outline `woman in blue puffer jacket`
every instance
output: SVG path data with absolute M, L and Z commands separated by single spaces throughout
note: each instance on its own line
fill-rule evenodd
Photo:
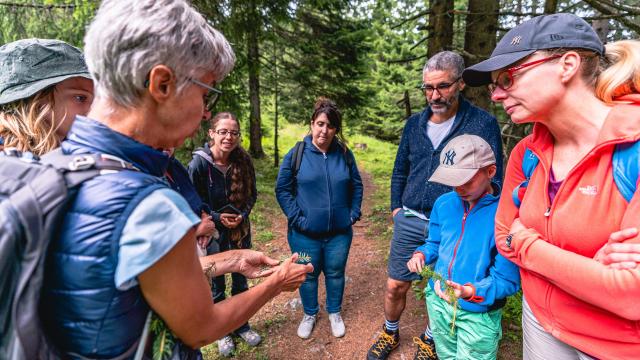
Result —
M 316 102 L 310 124 L 310 135 L 306 136 L 303 142 L 290 150 L 284 158 L 279 173 L 276 186 L 276 197 L 288 220 L 288 241 L 292 252 L 308 254 L 315 270 L 307 275 L 306 280 L 299 289 L 304 310 L 304 315 L 297 332 L 299 337 L 305 339 L 309 337 L 314 327 L 319 309 L 317 294 L 318 290 L 318 279 L 320 272 L 324 272 L 326 288 L 326 307 L 331 325 L 332 334 L 337 337 L 345 336 L 345 326 L 340 314 L 345 282 L 345 269 L 352 238 L 352 225 L 360 218 L 363 189 L 361 178 L 352 153 L 347 147 L 342 134 L 342 116 L 335 103 L 327 98 L 321 98 Z

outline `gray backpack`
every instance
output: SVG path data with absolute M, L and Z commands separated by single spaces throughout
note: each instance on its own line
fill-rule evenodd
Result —
M 102 173 L 126 170 L 137 170 L 133 165 L 115 157 L 102 154 L 64 155 L 60 149 L 47 154 L 40 160 L 28 153 L 22 153 L 6 148 L 0 155 L 0 353 L 12 360 L 35 359 L 56 359 L 62 356 L 45 335 L 39 315 L 40 290 L 42 286 L 47 248 L 53 236 L 57 233 L 68 204 L 79 184 Z

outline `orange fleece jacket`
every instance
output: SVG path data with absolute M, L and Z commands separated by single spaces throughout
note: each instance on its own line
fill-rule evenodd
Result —
M 608 240 L 610 233 L 633 226 L 640 229 L 640 190 L 628 204 L 614 183 L 612 168 L 612 156 L 615 144 L 640 140 L 640 105 L 618 105 L 612 109 L 600 132 L 597 144 L 567 175 L 550 206 L 547 188 L 553 150 L 553 140 L 545 125 L 535 124 L 533 134 L 521 141 L 512 152 L 508 163 L 503 190 L 496 217 L 496 243 L 501 254 L 520 266 L 523 292 L 534 314 L 545 330 L 562 341 L 592 356 L 604 359 L 639 359 L 640 353 L 640 267 L 630 270 L 611 269 L 592 259 L 596 253 Z M 531 178 L 520 209 L 513 204 L 511 193 L 524 179 L 521 165 L 526 146 L 538 156 L 540 161 Z M 527 229 L 517 233 L 513 240 L 514 252 L 505 248 L 505 239 L 513 222 L 517 216 Z M 637 236 L 628 242 L 640 242 Z

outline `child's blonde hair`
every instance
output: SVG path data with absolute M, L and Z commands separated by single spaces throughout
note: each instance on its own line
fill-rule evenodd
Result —
M 4 140 L 4 147 L 14 147 L 21 151 L 29 151 L 37 155 L 42 155 L 56 148 L 60 145 L 60 140 L 56 133 L 57 128 L 54 124 L 54 86 L 51 86 L 26 99 L 22 99 L 8 104 L 0 105 L 0 135 Z
M 610 103 L 614 102 L 616 98 L 621 96 L 640 92 L 640 41 L 636 40 L 620 40 L 606 45 L 605 56 L 610 65 L 601 73 L 597 80 L 596 87 L 596 95 L 603 101 Z

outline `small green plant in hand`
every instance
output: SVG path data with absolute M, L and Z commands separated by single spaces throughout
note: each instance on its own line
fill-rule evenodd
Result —
M 300 264 L 305 265 L 311 263 L 311 256 L 305 253 L 298 253 L 298 258 L 295 262 L 296 264 Z M 290 255 L 288 256 L 285 255 L 280 257 L 279 262 L 280 266 L 283 262 L 291 257 Z M 266 265 L 261 267 L 261 272 L 265 272 L 271 268 L 272 267 Z
M 425 266 L 420 273 L 421 276 L 426 279 L 432 279 L 434 282 L 439 281 L 441 287 L 450 299 L 453 310 L 450 333 L 453 336 L 455 332 L 455 324 L 458 305 L 458 298 L 455 293 L 453 287 L 447 285 L 446 280 L 442 276 L 442 275 L 434 271 L 431 267 Z
M 309 254 L 305 253 L 300 253 L 298 254 L 298 258 L 296 261 L 297 264 L 301 264 L 305 265 L 306 264 L 311 263 L 311 258 Z

